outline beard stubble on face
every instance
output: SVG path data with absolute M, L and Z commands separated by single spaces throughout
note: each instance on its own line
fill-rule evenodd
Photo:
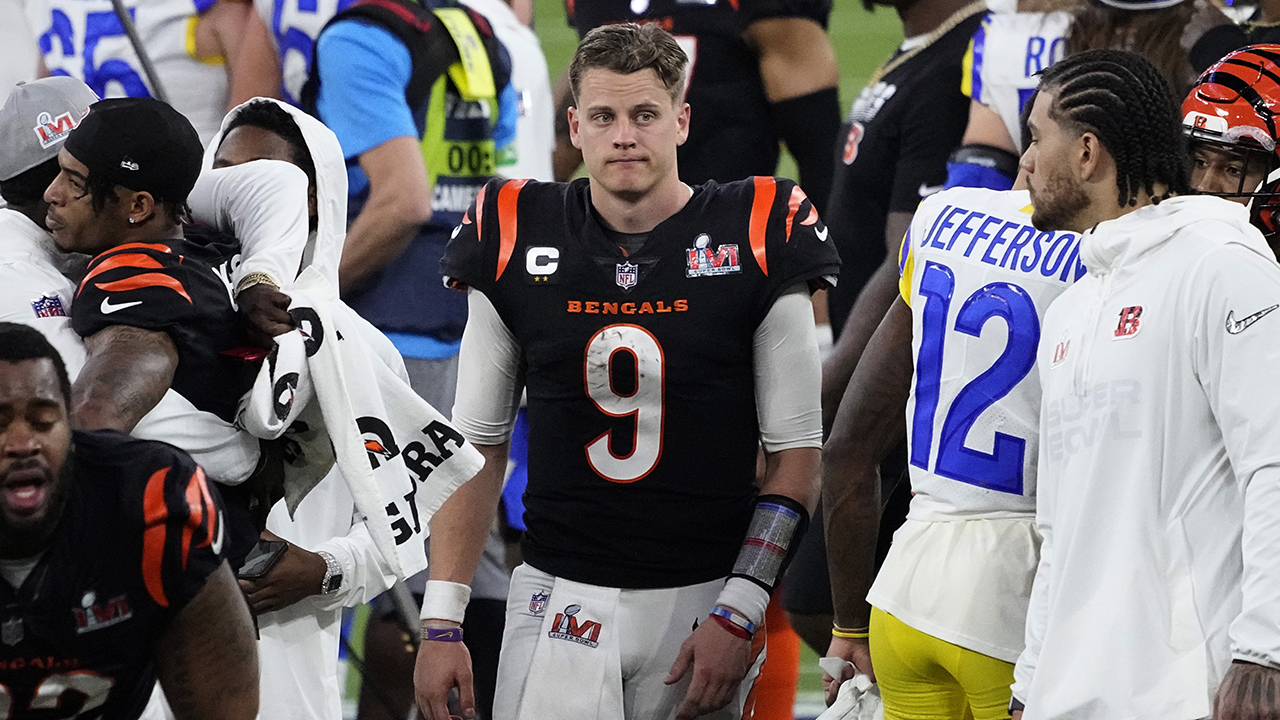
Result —
M 1037 230 L 1076 230 L 1074 221 L 1089 204 L 1089 197 L 1081 185 L 1062 172 L 1062 174 L 1048 174 L 1045 179 L 1045 190 L 1038 192 L 1034 189 L 1034 184 L 1029 185 L 1030 197 L 1033 206 L 1032 223 Z
M 73 482 L 71 455 L 69 453 L 60 470 L 56 481 L 52 477 L 45 479 L 51 486 L 48 506 L 43 514 L 38 517 L 27 518 L 11 516 L 6 509 L 0 508 L 0 558 L 12 559 L 33 557 L 47 549 L 50 539 L 63 515 Z M 10 466 L 4 475 L 0 475 L 0 487 L 7 481 L 9 472 L 30 469 L 31 465 L 23 463 Z

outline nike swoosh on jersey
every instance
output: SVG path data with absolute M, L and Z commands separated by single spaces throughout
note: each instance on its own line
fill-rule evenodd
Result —
M 113 304 L 110 302 L 110 298 L 104 298 L 100 306 L 100 309 L 103 314 L 111 314 L 118 311 L 142 304 L 142 301 L 134 301 L 117 304 Z
M 1271 306 L 1238 320 L 1234 319 L 1234 311 L 1229 311 L 1226 320 L 1226 331 L 1230 334 L 1239 334 L 1268 314 L 1280 308 L 1280 304 L 1276 304 Z
M 828 227 L 824 227 L 820 230 L 814 230 L 819 240 L 824 242 L 828 239 L 829 231 Z
M 217 532 L 215 540 L 211 544 L 211 549 L 214 554 L 221 554 L 223 544 L 225 523 L 222 513 L 220 512 L 216 516 L 217 528 Z
M 922 183 L 918 190 L 918 194 L 922 198 L 935 194 L 945 189 L 945 185 L 926 186 L 926 184 Z

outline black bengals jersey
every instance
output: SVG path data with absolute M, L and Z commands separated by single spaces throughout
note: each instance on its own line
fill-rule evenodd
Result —
M 623 22 L 656 22 L 674 35 L 690 59 L 691 74 L 686 99 L 692 109 L 688 139 L 678 150 L 678 164 L 681 180 L 696 185 L 711 180 L 726 182 L 775 173 L 779 154 L 779 140 L 759 72 L 758 59 L 741 34 L 754 21 L 774 17 L 807 17 L 826 27 L 832 4 L 830 0 L 565 0 L 569 20 L 581 37 L 597 26 Z
M 840 261 L 810 201 L 793 182 L 759 177 L 724 185 L 710 183 L 697 187 L 685 207 L 653 229 L 644 244 L 628 255 L 612 242 L 591 207 L 588 180 L 562 184 L 494 180 L 485 187 L 447 248 L 441 270 L 452 281 L 486 294 L 522 348 L 529 421 L 525 560 L 547 573 L 595 585 L 636 588 L 675 587 L 707 581 L 729 574 L 750 520 L 759 434 L 753 372 L 753 334 L 780 294 L 794 285 L 836 275 Z
M 115 431 L 75 432 L 68 500 L 48 549 L 19 589 L 0 579 L 0 702 L 17 718 L 36 720 L 88 719 L 131 720 L 138 717 L 150 698 L 155 678 L 152 656 L 154 642 L 222 562 L 223 520 L 220 499 L 190 456 L 164 443 L 137 440 Z
M 78 288 L 71 312 L 74 331 L 86 338 L 109 326 L 122 325 L 167 333 L 176 345 L 179 361 L 171 387 L 200 410 L 213 413 L 231 422 L 239 397 L 252 386 L 252 370 L 241 360 L 222 353 L 247 345 L 245 329 L 231 300 L 231 276 L 240 261 L 240 244 L 234 237 L 196 224 L 184 227 L 185 238 L 153 243 L 130 243 L 113 248 L 93 258 Z
M 886 257 L 886 225 L 889 212 L 913 213 L 923 197 L 943 189 L 947 176 L 946 161 L 951 152 L 960 145 L 967 124 L 970 99 L 961 91 L 962 65 L 966 49 L 985 14 L 978 11 L 927 46 L 919 50 L 861 91 L 842 127 L 827 215 L 836 244 L 846 265 L 842 284 L 828 296 L 832 327 L 839 331 L 863 286 Z M 890 64 L 905 55 L 900 49 Z

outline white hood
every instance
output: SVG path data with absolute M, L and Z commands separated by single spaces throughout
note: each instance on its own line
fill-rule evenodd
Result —
M 1156 205 L 1145 206 L 1116 219 L 1101 223 L 1083 235 L 1081 245 L 1081 258 L 1091 275 L 1102 277 L 1121 266 L 1127 269 L 1170 240 L 1176 232 L 1185 230 L 1198 223 L 1223 223 L 1235 232 L 1207 233 L 1226 242 L 1241 243 L 1265 257 L 1274 257 L 1263 236 L 1250 224 L 1247 207 L 1216 196 L 1191 195 L 1171 198 Z
M 347 220 L 347 173 L 343 151 L 334 133 L 317 119 L 282 101 L 265 98 L 255 98 L 230 110 L 223 120 L 220 128 L 206 148 L 203 167 L 211 169 L 214 157 L 228 126 L 247 104 L 261 100 L 273 102 L 290 114 L 300 129 L 315 165 L 317 204 L 317 229 L 307 245 L 303 258 L 303 267 L 314 264 L 334 286 L 338 286 L 337 270 L 345 239 Z

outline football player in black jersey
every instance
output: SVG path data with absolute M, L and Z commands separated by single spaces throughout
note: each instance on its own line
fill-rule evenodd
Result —
M 109 428 L 128 433 L 171 387 L 198 409 L 232 422 L 237 400 L 251 387 L 254 369 L 234 354 L 248 346 L 246 327 L 231 302 L 231 277 L 239 262 L 240 244 L 235 238 L 203 226 L 184 226 L 185 200 L 198 179 L 203 151 L 191 123 L 167 104 L 148 98 L 121 98 L 97 102 L 58 153 L 60 172 L 46 191 L 47 224 L 59 249 L 93 255 L 72 307 L 72 328 L 84 338 L 87 358 L 71 392 L 72 423 L 79 429 Z M 258 537 L 249 515 L 250 491 L 247 485 L 220 486 L 230 511 L 228 556 L 236 568 Z
M 687 138 L 690 107 L 681 100 L 686 58 L 675 39 L 655 25 L 619 24 L 595 29 L 583 40 L 569 69 L 575 99 L 569 125 L 591 176 L 568 184 L 494 180 L 481 192 L 445 252 L 443 272 L 457 288 L 469 288 L 469 318 L 463 341 L 454 423 L 486 456 L 486 467 L 444 504 L 432 521 L 431 563 L 415 682 L 421 708 L 429 720 L 447 719 L 446 695 L 457 686 L 464 712 L 472 709 L 469 660 L 458 629 L 470 582 L 504 478 L 511 423 L 522 384 L 528 396 L 529 446 L 524 564 L 513 575 L 493 715 L 504 718 L 737 718 L 743 714 L 752 672 L 759 668 L 764 608 L 816 501 L 820 450 L 819 363 L 809 291 L 833 281 L 840 262 L 812 203 L 794 183 L 767 177 L 690 187 L 679 180 L 675 149 Z M 768 465 L 761 488 L 755 485 L 756 454 L 763 443 Z
M 210 492 L 201 469 L 185 453 L 167 444 L 133 439 L 116 431 L 72 432 L 68 412 L 69 382 L 60 357 L 39 331 L 23 325 L 0 322 L 0 577 L 0 705 L 7 718 L 49 720 L 89 717 L 128 720 L 140 717 L 158 678 L 178 720 L 251 720 L 258 710 L 258 668 L 252 626 L 246 606 L 223 555 L 225 518 L 217 494 Z

